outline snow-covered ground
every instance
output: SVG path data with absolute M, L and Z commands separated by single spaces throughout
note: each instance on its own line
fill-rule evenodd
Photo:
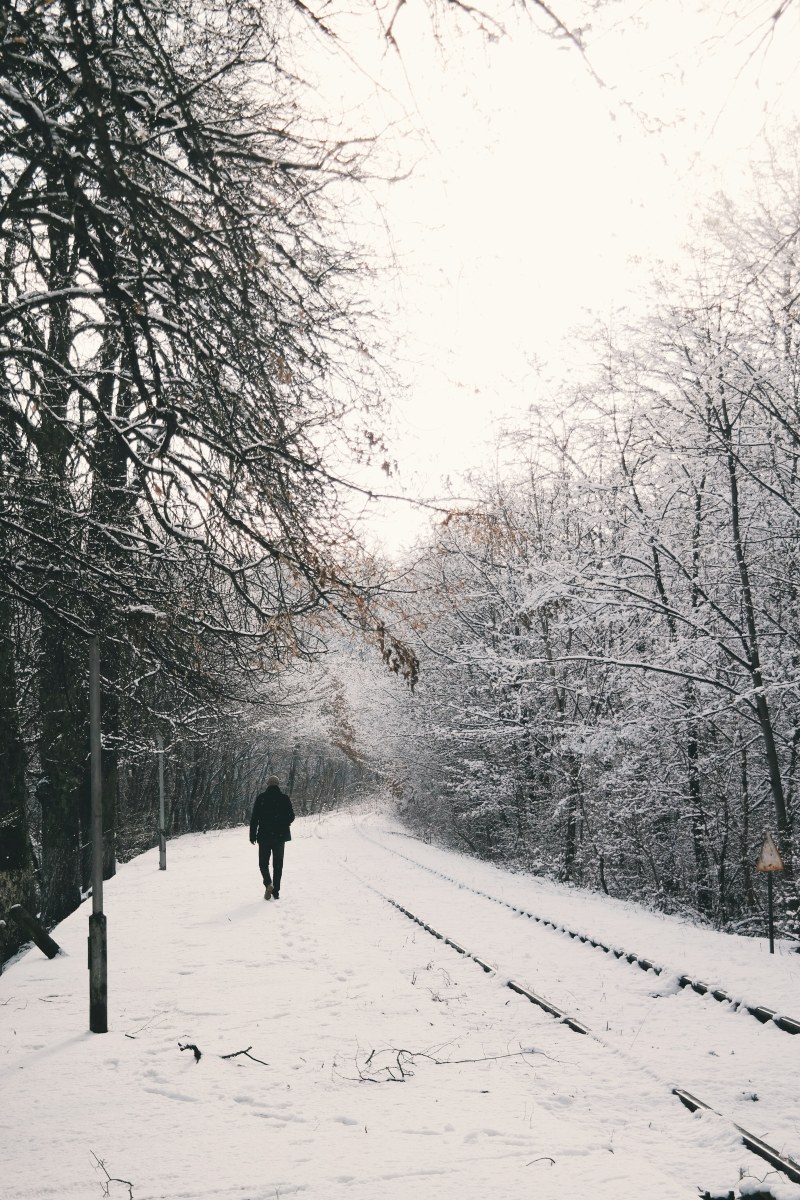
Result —
M 246 829 L 186 837 L 170 843 L 165 874 L 154 851 L 123 867 L 105 889 L 109 934 L 109 1034 L 88 1033 L 87 906 L 54 931 L 65 952 L 51 962 L 32 949 L 0 976 L 0 1194 L 3 1200 L 125 1198 L 136 1200 L 273 1200 L 298 1194 L 328 1200 L 405 1200 L 425 1189 L 440 1200 L 551 1199 L 634 1200 L 751 1193 L 767 1186 L 779 1200 L 800 1200 L 800 1187 L 785 1182 L 742 1146 L 733 1121 L 796 1155 L 800 1154 L 800 1039 L 653 975 L 542 927 L 468 889 L 475 888 L 707 980 L 743 997 L 800 1018 L 800 957 L 783 952 L 770 958 L 761 943 L 711 933 L 622 904 L 502 871 L 412 840 L 385 816 L 363 813 L 296 821 L 280 901 L 265 902 Z M 577 1035 L 504 986 L 514 977 L 590 1026 L 590 1036 Z M 383 898 L 398 902 L 497 968 L 491 976 L 411 922 Z M 696 1094 L 724 1115 L 690 1115 L 670 1092 L 676 1084 Z

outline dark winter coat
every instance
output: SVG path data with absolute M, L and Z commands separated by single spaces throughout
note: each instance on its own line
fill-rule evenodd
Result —
M 295 820 L 295 815 L 289 796 L 282 792 L 279 787 L 272 785 L 258 795 L 255 801 L 250 822 L 250 841 L 256 840 L 260 843 L 269 842 L 285 842 L 291 840 L 290 824 Z

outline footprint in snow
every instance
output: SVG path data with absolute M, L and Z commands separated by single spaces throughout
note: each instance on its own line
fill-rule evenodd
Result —
M 501 1136 L 500 1131 L 489 1128 L 474 1131 L 464 1136 L 464 1142 L 470 1144 L 475 1142 L 482 1137 L 496 1137 Z
M 162 1096 L 168 1099 L 191 1103 L 197 1102 L 197 1097 L 192 1096 L 162 1088 L 147 1087 L 142 1090 L 151 1094 Z

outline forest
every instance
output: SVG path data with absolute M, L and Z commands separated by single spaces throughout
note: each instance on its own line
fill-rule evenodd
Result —
M 798 338 L 800 178 L 795 161 L 753 166 L 751 205 L 741 210 L 719 197 L 698 229 L 693 272 L 653 279 L 648 315 L 627 327 L 592 335 L 595 363 L 558 391 L 531 396 L 526 426 L 507 431 L 490 472 L 472 476 L 478 501 L 443 516 L 409 566 L 406 620 L 421 672 L 414 697 L 387 697 L 391 736 L 375 738 L 370 727 L 386 728 L 372 705 L 356 727 L 391 779 L 406 819 L 422 833 L 480 856 L 744 932 L 763 932 L 766 888 L 753 870 L 766 832 L 774 834 L 786 867 L 778 889 L 785 935 L 797 937 L 795 875 L 800 714 L 798 710 L 800 453 L 800 345 Z
M 372 548 L 353 517 L 340 463 L 385 456 L 381 411 L 391 386 L 378 352 L 370 258 L 341 235 L 341 208 L 367 175 L 369 146 L 309 118 L 275 27 L 257 5 L 173 0 L 15 0 L 0 12 L 0 913 L 22 902 L 51 926 L 77 907 L 89 886 L 88 640 L 99 638 L 102 670 L 105 872 L 158 841 L 158 747 L 164 746 L 170 836 L 245 822 L 255 791 L 278 771 L 302 813 L 385 794 L 412 831 L 474 855 L 745 933 L 763 933 L 764 887 L 753 869 L 765 832 L 774 834 L 786 866 L 778 888 L 782 936 L 797 939 L 800 517 L 800 172 L 795 129 L 768 160 L 754 164 L 748 205 L 718 197 L 696 229 L 691 267 L 654 277 L 640 313 L 586 334 L 580 369 L 566 363 L 559 383 L 529 383 L 524 417 L 471 477 L 472 500 L 437 504 L 427 532 L 402 562 Z M 0 926 L 0 961 L 16 948 L 14 930 Z

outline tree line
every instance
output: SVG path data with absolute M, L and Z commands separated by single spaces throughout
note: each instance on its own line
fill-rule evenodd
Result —
M 800 170 L 774 159 L 754 173 L 753 204 L 739 208 L 720 198 L 701 233 L 692 273 L 655 278 L 647 317 L 594 338 L 594 363 L 550 394 L 530 396 L 525 425 L 508 432 L 495 458 L 502 466 L 471 477 L 477 500 L 451 510 L 419 546 L 409 573 L 408 629 L 422 668 L 415 697 L 391 697 L 391 741 L 381 748 L 362 719 L 360 729 L 415 828 L 474 854 L 744 931 L 763 931 L 764 890 L 753 870 L 765 832 L 774 834 L 786 866 L 780 889 L 785 933 L 797 937 L 798 786 L 800 779 Z
M 379 400 L 360 260 L 341 230 L 341 205 L 363 172 L 364 145 L 324 128 L 299 104 L 286 31 L 304 10 L 219 0 L 13 0 L 0 9 L 0 768 L 0 910 L 15 900 L 30 904 L 51 924 L 76 907 L 87 881 L 84 858 L 89 819 L 87 638 L 99 635 L 102 661 L 106 874 L 113 873 L 116 856 L 141 844 L 156 738 L 164 737 L 173 776 L 175 829 L 200 827 L 241 816 L 242 798 L 264 772 L 270 748 L 241 734 L 241 704 L 248 699 L 263 713 L 280 710 L 287 664 L 324 653 L 330 620 L 353 625 L 380 644 L 399 671 L 414 674 L 414 659 L 379 630 L 372 610 L 380 575 L 359 549 L 331 463 L 341 463 L 348 436 L 376 443 L 366 416 Z M 310 776 L 328 771 L 327 796 L 336 790 L 336 753 L 315 768 L 313 746 L 306 756 L 309 796 L 322 786 Z

